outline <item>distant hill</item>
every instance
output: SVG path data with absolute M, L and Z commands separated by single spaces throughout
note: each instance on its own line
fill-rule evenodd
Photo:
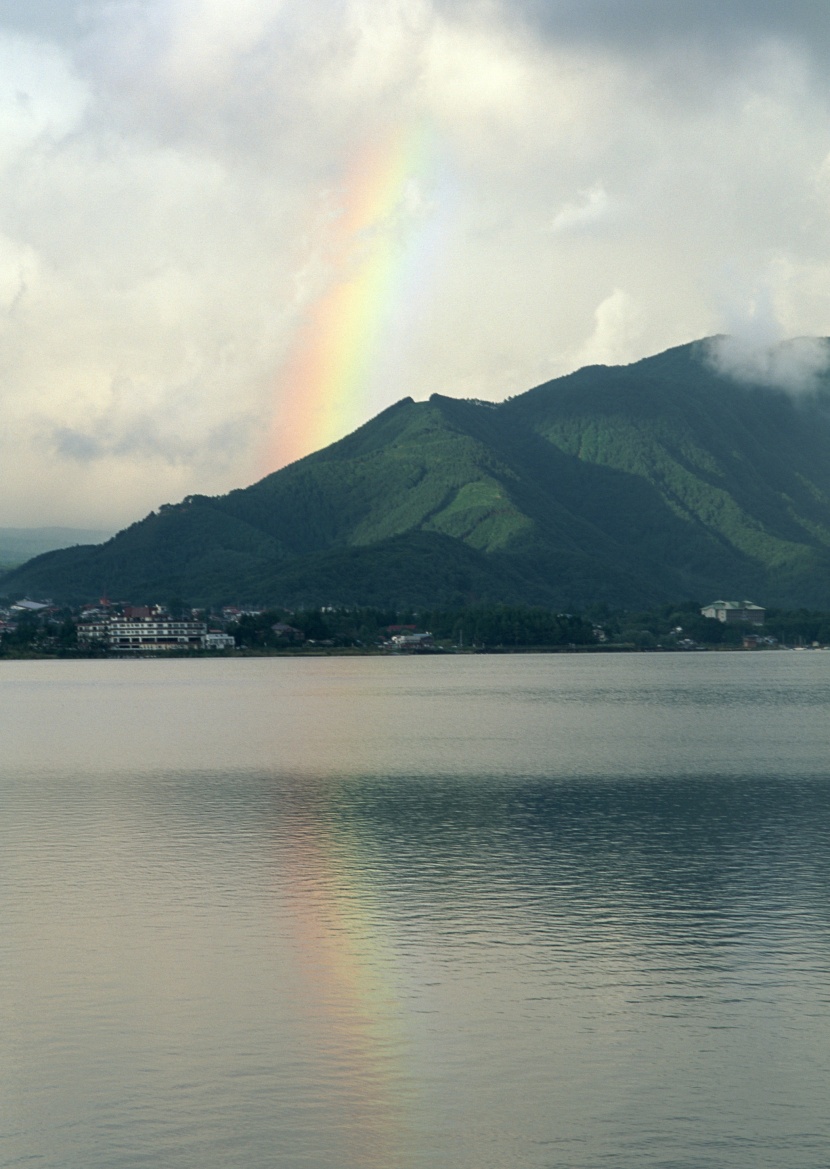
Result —
M 0 566 L 6 567 L 17 566 L 42 553 L 81 544 L 99 544 L 109 539 L 113 534 L 112 530 L 80 529 L 65 527 L 44 527 L 34 528 L 0 527 Z
M 432 605 L 483 600 L 537 603 L 567 609 L 598 602 L 632 608 L 685 597 L 747 597 L 765 605 L 830 607 L 830 385 L 800 397 L 723 378 L 707 363 L 704 343 L 698 341 L 624 367 L 589 367 L 496 405 L 435 395 L 424 404 L 405 398 L 341 441 L 247 487 L 219 497 L 192 496 L 148 516 L 102 545 L 46 553 L 0 579 L 0 592 L 81 600 L 102 595 L 138 601 L 182 597 L 193 603 Z

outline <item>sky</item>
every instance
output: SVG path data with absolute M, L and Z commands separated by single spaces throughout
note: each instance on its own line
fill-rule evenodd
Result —
M 768 358 L 769 346 L 785 338 L 830 335 L 830 5 L 790 0 L 371 0 L 0 0 L 0 525 L 124 526 L 163 502 L 240 487 L 351 430 L 406 394 L 422 400 L 432 393 L 497 400 L 584 365 L 625 363 L 705 335 L 730 333 L 735 347 L 718 355 L 730 369 L 786 378 L 795 366 Z M 811 375 L 821 358 L 812 351 L 794 364 Z

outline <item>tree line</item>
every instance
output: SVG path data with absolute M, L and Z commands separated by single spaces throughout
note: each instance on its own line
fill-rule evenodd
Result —
M 601 645 L 653 649 L 678 649 L 694 647 L 739 647 L 747 634 L 756 634 L 783 645 L 830 645 L 830 611 L 768 609 L 764 626 L 728 625 L 702 616 L 697 599 L 638 611 L 614 610 L 598 605 L 579 613 L 561 613 L 539 606 L 490 604 L 414 609 L 373 607 L 309 608 L 296 610 L 276 607 L 244 615 L 226 625 L 240 650 L 261 651 L 322 647 L 374 649 L 390 642 L 395 633 L 429 632 L 438 646 L 468 649 L 513 649 Z M 0 656 L 42 655 L 89 656 L 89 648 L 78 649 L 77 613 L 67 609 L 45 613 L 22 613 L 9 620 L 0 637 Z M 191 610 L 186 601 L 176 597 L 166 607 L 173 616 L 189 615 Z M 203 613 L 209 625 L 222 624 Z

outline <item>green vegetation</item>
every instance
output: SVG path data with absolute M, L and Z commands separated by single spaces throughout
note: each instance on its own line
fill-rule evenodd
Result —
M 651 610 L 676 596 L 747 597 L 766 605 L 830 607 L 830 387 L 796 401 L 782 392 L 737 384 L 713 373 L 700 342 L 624 367 L 593 367 L 543 385 L 498 406 L 435 396 L 426 404 L 404 399 L 343 440 L 248 487 L 220 497 L 191 496 L 136 523 L 105 544 L 45 553 L 0 579 L 1 591 L 78 602 L 106 595 L 138 602 L 183 595 L 201 607 L 226 603 L 289 609 L 377 607 L 396 610 L 525 605 L 573 613 L 598 604 L 615 611 Z
M 754 648 L 830 646 L 830 610 L 771 610 L 763 626 L 724 623 L 702 617 L 697 599 L 639 610 L 613 610 L 601 604 L 581 613 L 561 613 L 539 606 L 491 604 L 451 607 L 402 609 L 365 606 L 336 608 L 272 609 L 229 617 L 201 614 L 213 627 L 224 626 L 234 637 L 238 653 L 396 652 L 395 634 L 431 634 L 426 644 L 404 647 L 406 652 L 519 652 L 527 650 L 642 650 L 739 649 L 748 636 Z M 78 614 L 68 609 L 10 613 L 5 609 L 7 626 L 0 636 L 0 657 L 99 657 L 107 654 L 105 643 L 78 642 Z M 163 609 L 189 618 L 190 610 L 181 599 L 174 599 Z M 193 654 L 202 650 L 182 649 L 176 653 Z
M 641 648 L 682 648 L 684 642 L 691 641 L 699 645 L 713 648 L 741 646 L 745 637 L 757 636 L 764 640 L 769 639 L 775 644 L 792 647 L 830 644 L 830 611 L 803 609 L 769 609 L 762 627 L 741 623 L 727 624 L 701 616 L 699 600 L 690 600 L 682 603 L 661 605 L 648 610 L 614 612 L 601 608 L 590 609 L 586 616 L 603 629 L 611 643 L 629 643 Z
M 316 609 L 293 612 L 269 610 L 255 616 L 242 616 L 236 627 L 237 645 L 252 649 L 280 648 L 297 649 L 308 643 L 340 647 L 369 647 L 388 641 L 393 629 L 410 628 L 431 632 L 437 644 L 448 643 L 457 647 L 493 647 L 508 648 L 547 647 L 595 644 L 595 638 L 591 624 L 579 616 L 554 613 L 539 607 L 492 605 L 482 605 L 467 608 L 395 611 L 366 607 L 323 611 Z M 300 632 L 302 639 L 275 634 L 273 627 L 278 621 Z
M 77 626 L 69 609 L 49 614 L 22 613 L 14 623 L 0 634 L 0 657 L 20 657 L 48 655 L 53 656 L 77 656 Z

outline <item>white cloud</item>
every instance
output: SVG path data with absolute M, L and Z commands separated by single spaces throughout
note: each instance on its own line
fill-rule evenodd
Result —
M 722 316 L 728 332 L 710 339 L 707 348 L 707 360 L 717 372 L 742 383 L 779 389 L 795 394 L 814 392 L 830 367 L 830 341 L 823 337 L 788 336 L 787 288 L 793 274 L 785 260 L 778 258 L 769 268 L 763 280 L 752 290 L 730 287 L 731 301 L 727 302 Z
M 742 383 L 779 389 L 795 394 L 800 394 L 815 391 L 830 368 L 830 343 L 827 339 L 813 337 L 793 338 L 783 341 L 771 342 L 750 334 L 712 338 L 708 346 L 708 360 L 718 372 Z
M 88 88 L 75 73 L 65 55 L 55 48 L 41 44 L 28 37 L 13 35 L 0 35 L 0 166 L 8 168 L 18 162 L 24 153 L 42 143 L 56 143 L 77 129 L 90 100 Z
M 611 211 L 611 202 L 604 187 L 599 183 L 580 193 L 581 197 L 579 202 L 565 204 L 554 216 L 549 229 L 555 233 L 580 231 L 608 218 Z
M 187 90 L 202 90 L 215 91 L 217 87 L 228 83 L 239 65 L 256 50 L 282 6 L 281 0 L 274 0 L 266 5 L 260 0 L 235 0 L 232 6 L 225 0 L 174 0 L 167 6 L 168 30 L 163 43 L 162 58 L 173 84 Z
M 641 339 L 645 322 L 641 307 L 629 294 L 620 288 L 616 289 L 597 306 L 594 314 L 595 324 L 593 331 L 588 339 L 572 358 L 574 368 L 590 365 L 620 365 L 632 362 L 641 352 Z

